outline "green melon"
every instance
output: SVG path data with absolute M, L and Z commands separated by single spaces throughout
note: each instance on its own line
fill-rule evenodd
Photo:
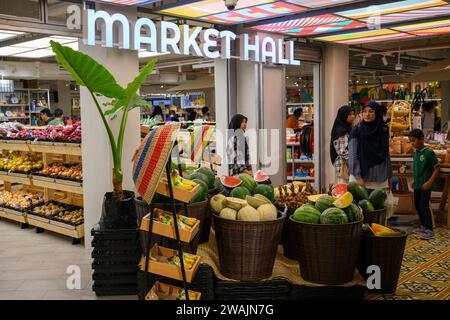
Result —
M 246 196 L 250 196 L 251 194 L 248 190 L 247 188 L 240 186 L 231 190 L 230 195 L 230 197 L 239 198 L 245 200 L 246 198 Z
M 349 222 L 355 222 L 361 220 L 362 218 L 360 209 L 356 204 L 352 203 L 351 205 L 344 209 L 345 212 L 347 216 Z
M 222 184 L 219 179 L 216 179 L 214 183 L 214 188 L 216 188 L 220 194 L 222 194 L 226 196 L 228 196 L 230 191 L 224 186 Z
M 346 213 L 341 209 L 337 208 L 333 207 L 335 208 L 330 208 L 321 213 L 320 218 L 320 223 L 323 224 L 344 224 L 348 223 L 348 219 Z
M 313 224 L 317 224 L 320 222 L 320 218 L 321 214 L 314 206 L 308 205 L 303 205 L 295 211 L 293 215 L 293 219 L 300 222 Z
M 315 208 L 321 212 L 321 213 L 325 211 L 325 210 L 329 208 L 334 207 L 333 202 L 335 201 L 333 197 L 329 195 L 323 195 L 325 196 L 321 196 L 315 203 Z
M 272 186 L 267 184 L 258 184 L 254 190 L 253 193 L 253 195 L 259 194 L 264 196 L 270 200 L 272 203 L 274 200 L 274 191 Z
M 195 172 L 193 173 L 187 177 L 187 179 L 192 180 L 197 179 L 201 180 L 206 184 L 208 189 L 209 189 L 209 180 L 208 176 L 200 172 L 193 171 Z
M 202 180 L 198 179 L 191 180 L 199 184 L 199 190 L 195 196 L 191 199 L 191 203 L 201 202 L 207 199 L 208 187 L 206 183 Z
M 205 175 L 206 176 L 208 181 L 207 182 L 209 189 L 210 189 L 214 188 L 215 176 L 212 170 L 208 168 L 204 167 L 202 167 L 198 169 L 194 172 L 199 172 Z
M 353 196 L 355 200 L 359 202 L 359 201 L 364 200 L 369 200 L 369 197 L 367 192 L 365 188 L 362 186 L 353 181 L 354 182 L 350 182 L 347 186 L 347 189 Z
M 362 208 L 363 212 L 363 213 L 367 213 L 372 212 L 375 210 L 372 204 L 369 200 L 362 200 L 358 202 L 358 205 Z
M 240 173 L 238 177 L 242 182 L 242 183 L 240 186 L 246 187 L 252 194 L 253 192 L 257 186 L 256 182 L 254 180 L 250 175 L 244 173 Z
M 381 189 L 377 189 L 372 191 L 369 197 L 369 201 L 372 203 L 375 210 L 383 209 L 385 206 L 385 202 L 387 198 L 387 194 L 385 190 Z

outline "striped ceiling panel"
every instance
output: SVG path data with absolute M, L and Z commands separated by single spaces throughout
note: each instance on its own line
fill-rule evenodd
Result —
M 160 1 L 158 0 L 98 0 L 101 2 L 114 4 L 130 6 L 136 6 L 149 4 Z
M 305 18 L 297 19 L 276 23 L 257 26 L 251 28 L 264 31 L 275 32 L 289 32 L 290 29 L 293 29 L 305 27 L 325 25 L 342 22 L 349 21 L 348 19 L 329 14 Z
M 448 27 L 444 27 L 436 28 L 426 29 L 414 31 L 410 32 L 418 36 L 426 36 L 443 34 L 450 33 L 450 26 L 446 26 Z
M 422 9 L 416 10 L 406 11 L 404 12 L 385 15 L 382 15 L 377 18 L 381 24 L 385 24 L 398 22 L 411 20 L 422 19 L 441 16 L 450 14 L 450 5 L 442 5 L 444 6 L 439 6 Z M 363 21 L 369 22 L 370 18 L 364 18 Z
M 445 19 L 447 20 L 442 20 L 423 23 L 410 24 L 401 26 L 397 26 L 391 29 L 393 29 L 405 32 L 413 32 L 413 31 L 429 29 L 443 27 L 441 28 L 450 26 L 450 19 Z
M 287 0 L 287 2 L 288 2 L 296 4 L 310 8 L 319 8 L 333 6 L 345 4 L 354 2 L 358 2 L 362 0 Z
M 242 23 L 267 18 L 296 13 L 307 10 L 304 8 L 287 3 L 279 1 L 273 3 L 230 11 L 225 12 L 214 15 L 207 16 L 202 18 L 204 20 L 217 23 L 230 24 Z

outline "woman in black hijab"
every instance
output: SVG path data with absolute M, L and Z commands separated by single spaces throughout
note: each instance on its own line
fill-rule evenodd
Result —
M 249 151 L 248 146 L 244 133 L 247 126 L 247 118 L 240 114 L 236 114 L 231 120 L 229 124 L 227 151 L 229 170 L 229 175 L 237 175 L 241 173 L 245 173 L 252 174 L 252 169 L 250 163 Z
M 389 187 L 389 178 L 392 177 L 392 168 L 389 153 L 389 132 L 384 121 L 381 106 L 374 101 L 370 101 L 363 106 L 362 113 L 363 119 L 360 124 L 353 129 L 350 134 L 349 152 L 350 180 L 354 181 L 370 190 Z
M 332 163 L 335 168 L 337 183 L 348 183 L 349 174 L 348 173 L 348 155 L 349 135 L 352 129 L 353 123 L 355 119 L 355 115 L 353 109 L 348 106 L 342 106 L 339 110 L 331 132 L 330 149 L 330 154 Z

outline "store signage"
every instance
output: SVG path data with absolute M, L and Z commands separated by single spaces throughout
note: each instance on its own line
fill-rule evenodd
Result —
M 199 56 L 209 58 L 218 58 L 231 59 L 232 42 L 239 38 L 237 34 L 229 30 L 221 31 L 212 28 L 206 29 L 199 27 L 191 27 L 185 24 L 180 26 L 168 21 L 160 21 L 156 23 L 150 19 L 143 17 L 131 22 L 124 14 L 118 13 L 110 14 L 104 10 L 97 11 L 91 9 L 87 11 L 87 32 L 85 29 L 85 37 L 87 45 L 96 45 L 97 21 L 103 21 L 102 36 L 103 47 L 112 48 L 115 37 L 119 36 L 120 49 L 141 50 L 143 45 L 147 51 L 163 53 L 170 52 L 175 54 Z M 240 41 L 240 59 L 245 61 L 268 62 L 290 65 L 300 65 L 300 61 L 294 59 L 294 41 L 286 41 L 281 37 L 274 37 L 267 35 L 262 36 L 258 35 L 252 36 L 245 33 L 239 35 Z M 121 28 L 114 28 L 117 24 Z M 141 33 L 144 28 L 145 33 Z

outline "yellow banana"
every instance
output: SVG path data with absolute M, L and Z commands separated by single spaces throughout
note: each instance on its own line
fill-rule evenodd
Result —
M 189 185 L 193 187 L 197 186 L 197 183 L 188 179 L 187 179 L 181 177 L 182 184 L 183 182 L 184 184 Z

